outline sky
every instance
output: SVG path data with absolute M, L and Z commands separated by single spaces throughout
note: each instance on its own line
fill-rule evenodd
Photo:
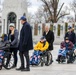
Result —
M 39 0 L 29 0 L 31 4 L 32 5 L 28 7 L 28 12 L 34 14 L 36 11 L 37 13 L 38 8 L 40 7 L 41 3 Z M 60 0 L 60 3 L 63 3 L 63 1 L 66 5 L 70 3 L 72 0 Z M 2 2 L 5 0 L 0 0 Z
M 34 14 L 37 10 L 41 4 L 42 3 L 38 0 L 30 0 L 31 4 L 31 6 L 29 6 L 28 10 L 29 12 Z M 63 2 L 67 5 L 68 4 L 73 0 L 60 0 L 60 3 L 64 3 Z

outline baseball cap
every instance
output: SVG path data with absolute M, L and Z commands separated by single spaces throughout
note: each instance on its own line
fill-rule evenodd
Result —
M 42 40 L 46 38 L 43 36 L 39 39 Z
M 67 38 L 66 36 L 65 40 L 69 40 L 68 36 Z
M 26 20 L 26 18 L 27 17 L 23 16 L 19 19 L 22 20 Z

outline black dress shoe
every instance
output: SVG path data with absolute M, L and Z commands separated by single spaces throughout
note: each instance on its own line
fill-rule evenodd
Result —
M 24 68 L 26 69 L 22 69 L 21 71 L 30 71 L 30 68 Z
M 26 69 L 24 67 L 20 67 L 20 68 L 15 69 L 19 71 L 20 70 Z
M 2 69 L 2 65 L 0 65 L 0 71 Z

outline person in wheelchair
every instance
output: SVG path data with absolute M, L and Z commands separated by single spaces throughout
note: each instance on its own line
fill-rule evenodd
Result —
M 7 35 L 6 34 L 2 34 L 2 36 L 0 38 L 1 38 L 0 45 L 0 71 L 2 68 L 2 62 L 4 54 L 4 50 L 9 49 L 7 48 L 11 48 L 10 47 Z
M 40 62 L 40 58 L 39 60 L 41 54 L 43 54 L 43 52 L 47 50 L 49 46 L 49 44 L 46 40 L 44 36 L 42 36 L 39 42 L 35 45 L 33 54 L 30 59 L 30 65 L 33 65 L 31 64 L 35 65 L 39 63 Z
M 60 48 L 58 53 L 58 57 L 57 57 L 56 61 L 60 62 L 60 59 L 62 56 L 64 60 L 62 61 L 65 62 L 66 55 L 70 52 L 72 53 L 73 47 L 74 46 L 72 42 L 68 40 L 70 39 L 67 37 L 66 36 L 63 42 L 61 42 Z M 71 61 L 70 60 L 70 62 L 71 62 Z
M 2 68 L 2 61 L 4 54 L 3 50 L 0 50 L 0 71 Z

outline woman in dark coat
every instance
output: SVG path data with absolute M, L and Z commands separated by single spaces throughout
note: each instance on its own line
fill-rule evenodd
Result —
M 49 51 L 53 50 L 53 46 L 54 38 L 54 33 L 50 30 L 48 26 L 45 26 L 45 30 L 43 34 L 43 37 L 44 35 L 49 44 L 49 46 L 48 50 L 51 50 Z
M 15 27 L 14 23 L 12 23 L 9 25 L 9 29 L 10 31 L 8 36 L 8 40 L 9 40 L 11 45 L 10 48 L 10 52 L 12 53 L 13 51 L 14 57 L 14 64 L 12 68 L 15 68 L 17 65 L 17 56 L 18 44 L 18 37 L 19 33 L 17 29 L 15 29 Z M 11 57 L 9 55 L 9 58 L 7 62 L 7 66 Z

